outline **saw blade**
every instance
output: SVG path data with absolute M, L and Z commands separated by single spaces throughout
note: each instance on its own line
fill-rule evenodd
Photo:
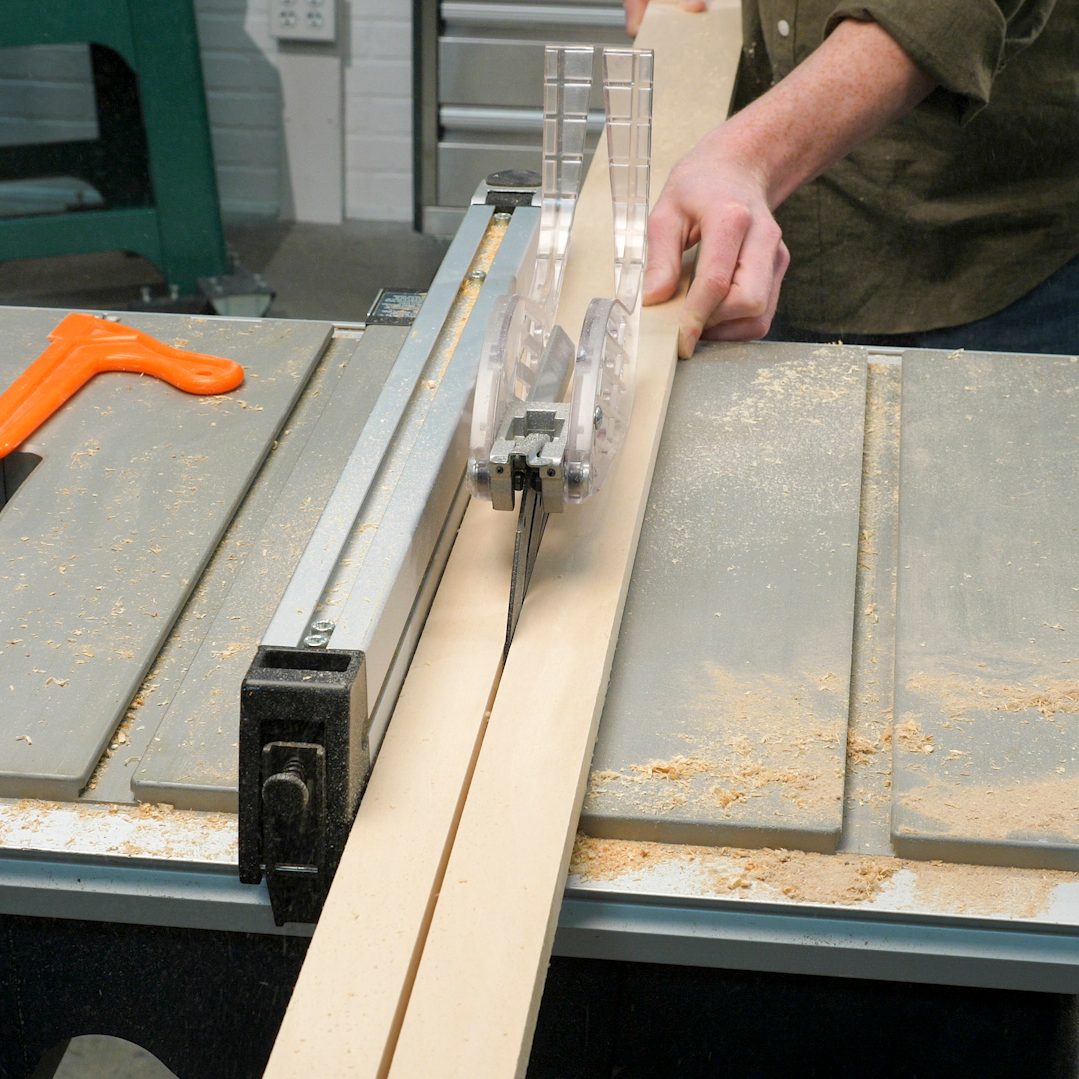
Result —
M 550 514 L 544 510 L 541 491 L 527 484 L 521 495 L 521 502 L 515 536 L 506 636 L 503 657 L 507 655 L 515 632 L 538 553 L 540 542 Z

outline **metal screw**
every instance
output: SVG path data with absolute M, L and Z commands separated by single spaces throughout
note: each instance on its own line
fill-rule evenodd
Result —
M 335 628 L 335 622 L 328 619 L 321 619 L 312 623 L 311 628 L 313 632 L 321 634 L 331 634 Z
M 466 278 L 472 281 L 484 281 L 487 275 L 485 271 L 478 270 L 467 273 Z
M 303 642 L 306 647 L 315 648 L 320 648 L 324 647 L 328 644 L 329 638 L 324 634 L 313 633 L 304 637 Z
M 594 428 L 598 429 L 602 423 L 604 416 L 602 408 L 600 406 L 596 406 L 593 417 Z
M 501 222 L 508 222 L 511 218 L 511 213 L 504 211 L 498 211 L 493 214 L 494 220 Z

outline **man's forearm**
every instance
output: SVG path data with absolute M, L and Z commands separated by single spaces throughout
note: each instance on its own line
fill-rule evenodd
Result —
M 772 322 L 789 256 L 772 211 L 793 191 L 908 111 L 932 90 L 934 83 L 878 24 L 845 19 L 819 48 L 765 95 L 710 132 L 674 167 L 650 217 L 648 268 L 645 281 L 645 303 L 663 301 L 674 293 L 680 276 L 682 251 L 698 243 L 697 268 L 687 293 L 680 322 L 679 355 L 689 356 L 702 335 L 727 340 L 764 336 Z
M 761 176 L 770 207 L 775 208 L 798 187 L 812 179 L 861 143 L 900 118 L 931 92 L 935 84 L 883 28 L 875 23 L 848 19 L 841 22 L 819 48 L 774 87 L 723 125 L 724 148 Z

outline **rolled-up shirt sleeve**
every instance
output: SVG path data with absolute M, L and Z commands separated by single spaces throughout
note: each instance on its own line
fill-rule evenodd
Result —
M 842 3 L 835 8 L 826 23 L 825 36 L 841 21 L 848 18 L 875 22 L 889 33 L 920 67 L 959 99 L 960 119 L 965 122 L 989 102 L 995 77 L 1015 54 L 1030 45 L 1038 36 L 1052 12 L 1057 0 L 886 0 L 869 0 L 861 3 Z

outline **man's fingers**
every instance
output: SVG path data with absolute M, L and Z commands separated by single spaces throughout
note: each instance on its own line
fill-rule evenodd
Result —
M 634 38 L 638 33 L 643 16 L 649 0 L 624 0 L 625 27 L 627 35 Z
M 777 255 L 782 244 L 780 227 L 770 218 L 756 218 L 749 229 L 742 244 L 729 293 L 704 321 L 706 327 L 739 320 L 759 318 L 766 314 L 775 289 L 777 269 Z M 780 278 L 786 268 L 785 264 L 779 272 Z
M 649 0 L 623 0 L 626 33 L 631 37 L 635 37 L 639 31 L 643 16 Z M 692 13 L 700 13 L 707 10 L 706 0 L 679 0 L 679 7 L 684 11 Z
M 681 276 L 682 255 L 686 245 L 685 218 L 662 196 L 649 218 L 647 256 L 643 300 L 646 305 L 665 301 L 674 294 Z
M 771 291 L 765 310 L 759 315 L 733 319 L 706 328 L 701 336 L 706 339 L 720 341 L 755 340 L 766 336 L 770 329 L 777 307 L 783 278 L 790 261 L 790 256 L 785 244 L 780 241 L 774 259 L 774 271 Z
M 731 289 L 743 244 L 752 223 L 752 214 L 743 204 L 731 204 L 715 214 L 712 222 L 702 221 L 700 247 L 695 275 L 690 285 L 680 320 L 678 340 L 678 352 L 681 357 L 688 358 L 715 310 L 726 298 Z

